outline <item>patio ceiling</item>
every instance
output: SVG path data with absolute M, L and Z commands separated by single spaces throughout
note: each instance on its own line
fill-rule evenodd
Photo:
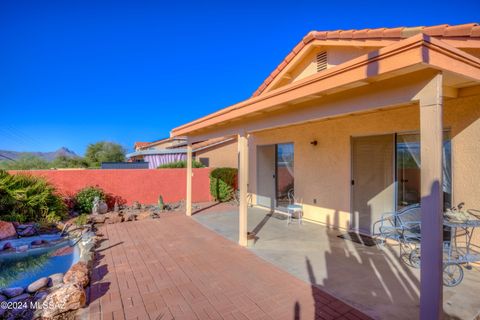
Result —
M 398 106 L 416 102 L 418 92 L 433 75 L 441 71 L 444 76 L 444 95 L 448 97 L 462 96 L 470 91 L 478 92 L 480 81 L 480 59 L 473 56 L 442 41 L 423 34 L 419 34 L 359 57 L 306 78 L 236 104 L 171 130 L 171 137 L 185 135 L 194 140 L 234 134 L 239 130 L 254 131 L 263 129 L 259 122 L 267 116 L 271 127 L 316 120 L 389 106 Z M 345 104 L 351 95 L 350 91 L 355 93 L 357 109 L 352 110 Z M 285 113 L 289 114 L 288 119 L 275 121 L 275 117 L 280 118 Z M 350 89 L 349 95 L 344 94 Z

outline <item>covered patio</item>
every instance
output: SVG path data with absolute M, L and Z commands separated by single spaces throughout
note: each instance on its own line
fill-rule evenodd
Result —
M 301 224 L 293 223 L 287 226 L 285 218 L 261 208 L 248 208 L 248 230 L 255 231 L 258 237 L 254 245 L 248 248 L 256 255 L 306 282 L 316 286 L 351 305 L 375 319 L 416 319 L 419 312 L 420 274 L 419 270 L 406 265 L 399 259 L 399 249 L 397 245 L 389 244 L 382 248 L 375 246 L 367 246 L 337 237 L 345 232 L 308 222 Z M 443 307 L 446 319 L 473 319 L 479 314 L 480 302 L 473 293 L 480 285 L 480 268 L 477 264 L 472 270 L 466 271 L 464 281 L 456 288 L 445 288 Z M 234 242 L 238 242 L 238 208 L 233 206 L 220 210 L 216 207 L 194 214 L 193 218 L 201 224 Z
M 386 272 L 393 273 L 400 292 L 404 292 L 404 299 L 392 302 L 393 298 L 382 281 L 376 283 L 382 287 L 373 287 L 376 281 L 357 284 L 354 290 L 360 290 L 359 301 L 365 299 L 365 291 L 376 295 L 371 312 L 383 312 L 384 307 L 376 301 L 385 299 L 396 306 L 408 301 L 420 301 L 419 315 L 421 319 L 440 319 L 450 295 L 442 286 L 443 256 L 443 214 L 447 198 L 449 205 L 467 201 L 469 208 L 480 208 L 478 197 L 478 182 L 480 178 L 478 163 L 478 138 L 480 134 L 480 59 L 445 42 L 420 33 L 306 77 L 276 88 L 172 130 L 171 136 L 187 136 L 189 143 L 187 150 L 187 215 L 192 215 L 191 192 L 191 146 L 193 142 L 221 136 L 236 136 L 238 141 L 239 179 L 238 243 L 247 246 L 247 232 L 256 225 L 249 222 L 248 204 L 263 205 L 270 203 L 273 208 L 279 201 L 277 189 L 270 195 L 264 192 L 265 183 L 273 176 L 278 187 L 278 152 L 280 144 L 291 144 L 291 170 L 295 172 L 294 190 L 296 202 L 302 206 L 305 219 L 337 229 L 352 230 L 364 234 L 372 234 L 374 222 L 385 212 L 392 212 L 404 205 L 398 195 L 400 183 L 408 183 L 395 172 L 399 152 L 398 137 L 408 134 L 415 135 L 417 152 L 413 158 L 418 170 L 416 194 L 412 198 L 421 205 L 421 263 L 420 278 L 408 269 L 388 265 L 394 263 L 394 253 L 382 254 L 377 258 L 390 267 Z M 341 268 L 362 259 L 349 254 L 340 245 L 341 250 L 332 250 L 328 265 L 325 260 L 314 265 L 321 267 L 327 280 L 327 268 Z M 273 146 L 277 152 L 274 171 L 262 166 L 263 147 Z M 308 36 L 295 54 L 309 46 L 328 47 L 329 41 Z M 445 131 L 451 137 L 451 169 L 445 170 Z M 375 279 L 382 275 L 372 261 L 360 278 Z M 344 288 L 359 280 L 355 272 L 351 270 L 341 277 Z M 330 245 L 332 237 L 317 238 L 313 247 Z M 280 231 L 277 237 L 290 241 L 297 239 L 298 233 L 288 237 Z M 298 242 L 298 246 L 308 247 L 308 243 Z M 446 171 L 454 177 L 447 180 Z M 367 250 L 365 256 L 376 256 Z M 329 233 L 324 229 L 324 237 Z M 305 259 L 301 258 L 302 267 Z

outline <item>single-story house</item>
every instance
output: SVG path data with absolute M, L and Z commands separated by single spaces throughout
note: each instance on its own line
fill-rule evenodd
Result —
M 148 162 L 149 169 L 154 169 L 163 164 L 186 160 L 187 154 L 187 139 L 183 137 L 175 137 L 158 140 L 150 143 L 142 142 L 136 142 L 134 146 L 135 151 L 126 155 L 130 162 Z M 236 137 L 221 137 L 217 138 L 194 143 L 193 158 L 207 167 L 237 167 L 237 158 L 234 151 L 237 149 Z
M 442 213 L 444 209 L 460 202 L 465 202 L 467 208 L 480 208 L 480 24 L 472 24 L 326 31 L 313 31 L 307 34 L 257 89 L 251 98 L 171 130 L 171 137 L 187 137 L 189 156 L 195 142 L 219 137 L 236 136 L 238 142 L 240 203 L 239 242 L 245 246 L 247 241 L 247 192 L 257 206 L 284 207 L 286 192 L 293 189 L 297 201 L 303 205 L 305 218 L 339 228 L 352 229 L 361 233 L 372 234 L 375 221 L 385 212 L 391 212 L 413 203 L 422 203 L 422 221 L 421 315 L 423 319 L 435 319 L 440 316 L 442 304 Z M 187 214 L 191 214 L 191 175 L 187 174 Z

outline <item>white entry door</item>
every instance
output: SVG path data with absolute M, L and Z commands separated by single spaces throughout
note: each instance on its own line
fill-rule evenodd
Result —
M 385 135 L 362 137 L 352 138 L 352 213 L 351 228 L 359 233 L 370 234 L 379 230 L 373 230 L 375 222 L 379 220 L 382 214 L 387 212 L 391 212 L 395 209 L 394 159 L 394 153 L 395 137 L 393 134 Z

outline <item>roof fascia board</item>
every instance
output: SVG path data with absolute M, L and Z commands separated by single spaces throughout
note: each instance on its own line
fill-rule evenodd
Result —
M 423 34 L 420 34 L 389 46 L 351 60 L 322 72 L 274 90 L 261 96 L 252 98 L 199 119 L 172 130 L 172 135 L 186 135 L 205 126 L 209 126 L 244 115 L 251 112 L 260 112 L 269 108 L 293 101 L 293 100 L 313 94 L 323 92 L 382 74 L 399 70 L 417 64 L 429 65 L 430 49 L 433 49 L 444 54 L 448 53 L 456 62 L 461 61 L 471 65 L 471 73 L 478 73 L 480 60 L 458 49 Z M 435 67 L 441 67 L 446 63 L 442 63 Z M 448 64 L 452 65 L 452 59 L 450 60 Z M 458 62 L 452 66 L 458 67 Z

